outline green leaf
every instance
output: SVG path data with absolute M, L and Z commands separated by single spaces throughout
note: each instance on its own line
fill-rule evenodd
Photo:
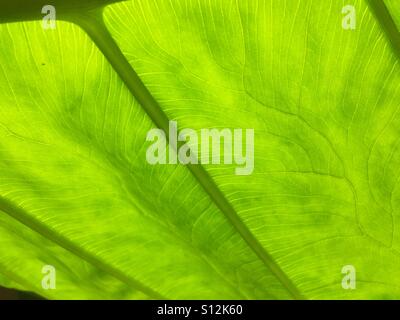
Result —
M 398 1 L 392 0 L 385 0 L 385 3 L 395 22 L 397 26 L 398 30 L 400 30 L 400 4 Z
M 0 33 L 0 284 L 33 292 L 49 298 L 176 299 L 395 299 L 400 297 L 400 234 L 399 230 L 400 194 L 399 183 L 400 165 L 399 66 L 398 35 L 384 3 L 361 0 L 344 1 L 192 0 L 127 1 L 103 7 L 108 1 L 59 1 L 57 30 L 42 29 L 40 11 L 28 0 L 25 7 L 2 1 Z M 255 130 L 255 167 L 252 175 L 236 176 L 235 165 L 150 165 L 146 160 L 146 134 L 153 128 L 167 129 L 169 120 L 177 120 L 180 128 L 247 128 Z M 345 4 L 355 5 L 358 25 L 355 30 L 342 29 L 342 9 Z M 41 285 L 44 265 L 53 265 L 57 271 L 56 290 L 44 290 Z M 344 290 L 342 267 L 353 265 L 357 274 L 355 290 Z M 397 7 L 388 5 L 394 21 L 398 21 Z M 15 22 L 21 18 L 40 21 Z

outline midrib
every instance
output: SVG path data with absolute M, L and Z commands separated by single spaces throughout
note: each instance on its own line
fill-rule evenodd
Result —
M 155 99 L 143 83 L 118 46 L 110 34 L 103 21 L 102 10 L 96 10 L 89 14 L 78 16 L 74 16 L 71 20 L 83 29 L 89 36 L 106 58 L 123 81 L 132 94 L 156 126 L 164 131 L 168 137 L 169 119 Z M 275 276 L 291 295 L 295 299 L 304 299 L 301 293 L 258 240 L 241 219 L 238 214 L 203 166 L 189 164 L 187 167 L 194 177 L 251 249 L 265 265 Z M 400 58 L 400 34 L 395 23 L 386 6 L 382 0 L 366 0 L 372 12 L 373 12 L 385 33 L 397 57 Z
M 164 131 L 168 137 L 169 119 L 155 99 L 141 80 L 120 49 L 115 41 L 110 34 L 103 21 L 102 10 L 96 10 L 89 13 L 71 16 L 69 20 L 82 28 L 88 35 L 104 55 L 130 91 L 156 126 Z M 243 222 L 233 207 L 226 198 L 207 171 L 200 165 L 187 165 L 187 168 L 231 224 L 255 254 L 280 282 L 294 299 L 305 299 L 298 289 L 274 260 L 249 229 Z
M 400 59 L 400 33 L 392 16 L 390 12 L 386 6 L 383 0 L 366 0 L 369 7 L 379 23 L 392 47 L 393 50 L 398 59 Z

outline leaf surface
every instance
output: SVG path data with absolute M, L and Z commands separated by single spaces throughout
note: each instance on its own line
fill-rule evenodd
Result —
M 0 274 L 2 285 L 33 291 L 49 298 L 287 299 L 292 298 L 325 299 L 400 298 L 400 234 L 398 225 L 400 202 L 398 178 L 400 167 L 399 130 L 400 72 L 395 43 L 367 1 L 351 1 L 357 10 L 357 27 L 355 31 L 342 29 L 342 1 L 237 1 L 233 0 L 201 1 L 180 0 L 146 1 L 133 0 L 107 6 L 104 11 L 73 10 L 65 16 L 70 22 L 57 21 L 57 30 L 43 30 L 39 21 L 0 24 L 0 175 Z M 146 162 L 146 134 L 151 128 L 162 127 L 169 120 L 177 120 L 181 128 L 253 128 L 255 132 L 255 170 L 250 176 L 234 176 L 235 165 L 207 165 L 193 168 L 180 165 L 152 166 Z M 42 265 L 54 265 L 58 271 L 56 291 L 43 290 L 40 286 Z M 343 290 L 341 267 L 352 264 L 357 270 L 357 290 Z M 388 5 L 394 21 L 398 21 L 397 7 Z

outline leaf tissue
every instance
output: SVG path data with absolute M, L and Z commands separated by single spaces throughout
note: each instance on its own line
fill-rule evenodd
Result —
M 395 0 L 72 0 L 0 0 L 0 286 L 31 292 L 49 299 L 400 299 L 400 4 Z M 151 130 L 163 130 L 166 149 L 154 148 L 157 157 L 164 152 L 180 152 L 171 162 L 148 161 Z M 239 160 L 251 158 L 253 168 L 245 174 L 235 174 Z M 239 133 L 253 132 L 251 149 L 239 137 Z M 216 134 L 205 141 L 202 135 L 207 129 Z M 201 161 L 204 155 L 213 155 L 210 161 Z M 178 124 L 171 132 L 171 123 Z

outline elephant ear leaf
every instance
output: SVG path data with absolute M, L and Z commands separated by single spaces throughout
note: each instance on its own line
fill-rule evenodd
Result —
M 400 22 L 400 8 L 395 1 L 349 0 L 350 11 L 343 10 L 343 0 L 313 1 L 222 0 L 193 2 L 189 0 L 131 1 L 53 1 L 58 16 L 55 29 L 42 28 L 41 1 L 9 0 L 0 2 L 0 285 L 29 291 L 50 299 L 363 299 L 400 298 L 400 224 L 400 148 L 400 100 L 399 33 L 394 24 Z M 177 121 L 180 129 L 190 128 L 199 134 L 203 128 L 254 129 L 254 171 L 248 175 L 235 175 L 236 164 L 154 165 L 146 162 L 147 132 L 158 127 L 166 131 L 170 121 Z M 356 20 L 351 28 L 345 28 L 343 18 L 354 10 Z

